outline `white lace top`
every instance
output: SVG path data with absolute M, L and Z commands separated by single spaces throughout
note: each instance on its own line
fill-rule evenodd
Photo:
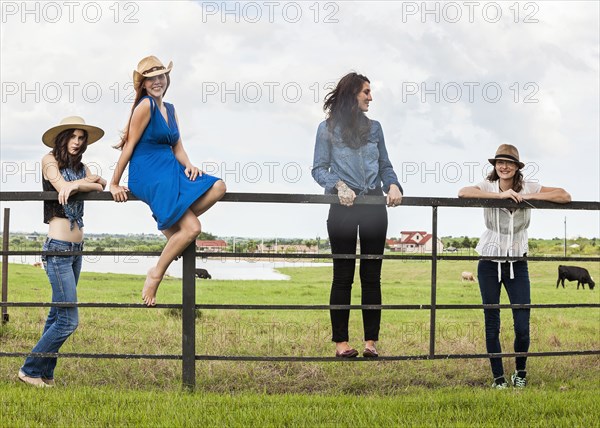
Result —
M 475 250 L 482 256 L 500 256 L 498 257 L 512 256 L 519 257 L 525 255 L 528 251 L 528 238 L 527 229 L 530 223 L 530 209 L 517 209 L 512 213 L 506 208 L 484 208 L 484 217 L 486 229 L 481 237 Z M 528 181 L 524 181 L 520 194 L 524 194 L 539 193 L 542 187 L 539 183 Z M 476 185 L 481 191 L 499 193 L 499 180 L 493 182 L 485 181 Z M 511 261 L 511 278 L 513 278 L 512 267 Z M 500 278 L 500 264 L 499 267 L 499 280 Z M 497 261 L 500 263 L 504 261 Z

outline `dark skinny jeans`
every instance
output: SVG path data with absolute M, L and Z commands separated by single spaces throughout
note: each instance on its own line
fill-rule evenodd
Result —
M 356 254 L 357 238 L 357 231 L 360 239 L 360 254 L 381 255 L 384 251 L 388 221 L 385 205 L 356 205 L 349 207 L 335 204 L 330 207 L 327 225 L 332 254 Z M 329 304 L 336 305 L 349 305 L 351 301 L 351 291 L 355 273 L 356 259 L 333 259 L 333 278 Z M 380 305 L 382 301 L 381 294 L 381 275 L 382 259 L 372 260 L 361 259 L 360 264 L 361 296 L 361 304 L 365 305 L 369 304 Z M 345 342 L 349 340 L 348 325 L 350 310 L 330 310 L 333 342 Z M 364 340 L 378 341 L 381 317 L 381 310 L 362 310 L 364 333 Z
M 513 262 L 514 279 L 510 279 L 510 263 L 501 263 L 501 281 L 498 281 L 498 263 L 486 260 L 480 260 L 478 266 L 478 280 L 483 304 L 500 304 L 501 283 L 503 283 L 508 295 L 511 304 L 530 304 L 530 284 L 527 261 Z M 515 335 L 514 346 L 514 352 L 527 352 L 530 344 L 530 309 L 512 309 Z M 500 334 L 500 309 L 484 309 L 486 345 L 488 353 L 501 353 Z M 494 378 L 503 376 L 504 372 L 501 358 L 490 358 L 491 367 Z M 526 357 L 516 357 L 516 370 L 526 370 Z

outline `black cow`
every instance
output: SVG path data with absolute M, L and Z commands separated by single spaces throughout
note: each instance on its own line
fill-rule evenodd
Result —
M 556 287 L 558 288 L 560 282 L 563 288 L 565 279 L 569 281 L 573 281 L 577 280 L 577 290 L 581 284 L 583 290 L 584 290 L 586 282 L 589 286 L 589 290 L 593 290 L 595 286 L 595 283 L 587 270 L 584 268 L 573 266 L 566 266 L 560 265 L 558 268 L 558 276 L 557 283 Z
M 212 276 L 210 275 L 206 269 L 198 268 L 196 269 L 195 270 L 195 276 L 201 279 L 212 279 Z

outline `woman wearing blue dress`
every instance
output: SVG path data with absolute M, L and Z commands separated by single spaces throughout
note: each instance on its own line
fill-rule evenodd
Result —
M 178 120 L 173 105 L 162 101 L 170 83 L 170 72 L 173 66 L 172 61 L 167 68 L 154 56 L 142 58 L 133 74 L 133 81 L 136 95 L 129 122 L 117 147 L 122 150 L 109 188 L 116 202 L 126 202 L 128 190 L 149 205 L 158 228 L 168 240 L 156 264 L 148 272 L 142 292 L 142 298 L 147 306 L 156 305 L 156 291 L 171 262 L 202 232 L 199 217 L 222 198 L 226 191 L 225 183 L 219 178 L 205 174 L 190 162 L 180 137 Z M 119 185 L 123 172 L 129 163 L 128 187 Z

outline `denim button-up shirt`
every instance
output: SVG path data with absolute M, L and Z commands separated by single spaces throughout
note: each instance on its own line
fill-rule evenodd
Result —
M 387 193 L 391 184 L 396 184 L 403 194 L 403 191 L 389 158 L 385 144 L 382 128 L 379 122 L 372 120 L 367 144 L 355 149 L 343 144 L 340 130 L 337 126 L 332 133 L 328 129 L 326 121 L 320 123 L 317 132 L 312 173 L 313 178 L 324 188 L 326 194 L 336 194 L 335 187 L 336 183 L 341 180 L 351 188 L 358 191 L 360 196 L 380 187 L 383 182 L 383 192 Z

